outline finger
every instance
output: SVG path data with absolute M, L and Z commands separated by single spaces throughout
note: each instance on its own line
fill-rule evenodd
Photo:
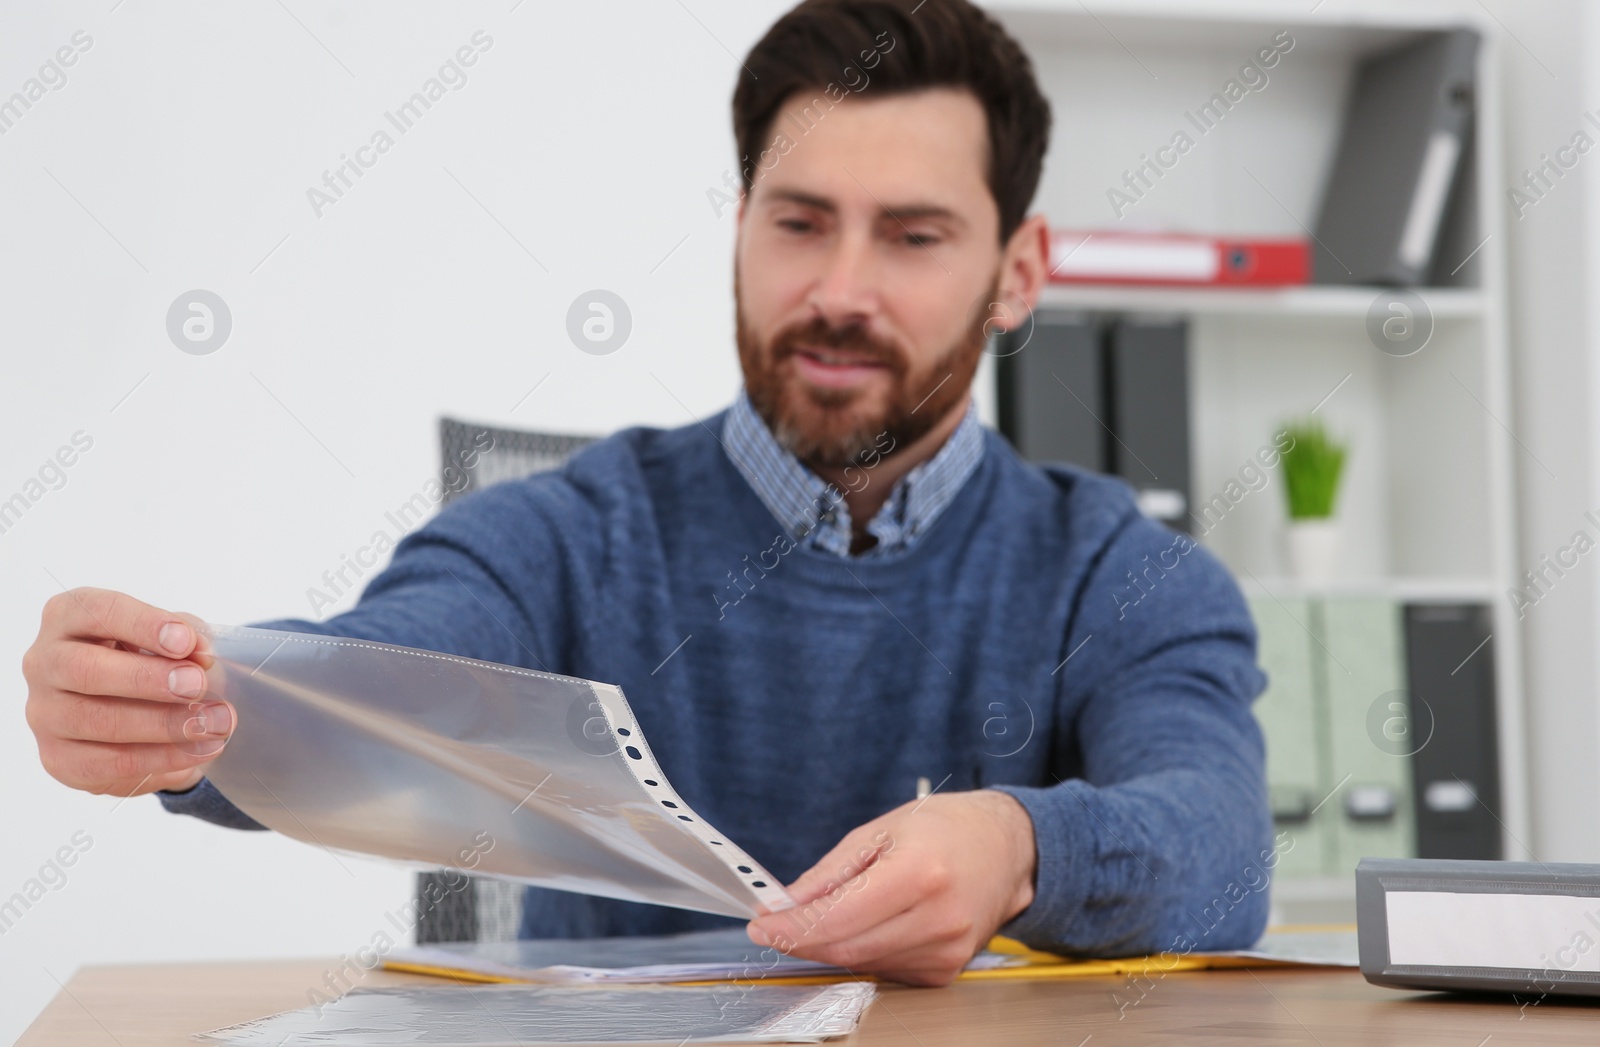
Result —
M 890 956 L 910 953 L 932 940 L 926 927 L 926 906 L 911 906 L 889 915 L 859 933 L 831 939 L 815 935 L 805 935 L 797 939 L 789 955 L 853 969 Z
M 201 698 L 207 690 L 206 673 L 192 661 L 114 650 L 94 643 L 68 643 L 51 644 L 40 653 L 43 682 L 62 690 L 79 694 L 124 697 L 156 702 L 178 702 Z
M 827 892 L 833 891 L 836 885 L 851 881 L 872 865 L 893 846 L 884 816 L 867 823 L 851 831 L 829 852 L 796 880 L 787 890 L 798 904 L 804 904 Z
M 962 965 L 954 963 L 935 966 L 895 966 L 888 960 L 881 966 L 876 965 L 862 968 L 856 972 L 900 984 L 917 987 L 940 987 L 950 984 L 962 973 Z
M 915 986 L 941 986 L 949 983 L 962 973 L 985 944 L 974 935 L 957 935 L 953 937 L 926 937 L 915 930 L 927 923 L 927 915 L 920 910 L 910 914 L 911 930 L 901 927 L 891 932 L 896 936 L 916 943 L 905 949 L 871 956 L 882 942 L 841 943 L 833 948 L 860 949 L 865 957 L 849 965 L 837 963 L 837 959 L 850 959 L 848 953 L 831 961 L 858 975 L 868 975 Z
M 215 741 L 228 737 L 235 722 L 233 709 L 225 702 L 160 703 L 129 698 L 95 696 L 67 693 L 51 703 L 50 723 L 45 725 L 56 737 L 71 740 L 123 743 L 178 743 Z
M 116 591 L 84 587 L 58 594 L 47 601 L 44 614 L 47 625 L 60 634 L 94 640 L 115 640 L 176 658 L 189 657 L 199 646 L 204 650 L 202 623 L 193 616 L 163 610 Z
M 51 770 L 53 776 L 74 788 L 100 795 L 127 797 L 149 794 L 161 790 L 180 792 L 190 789 L 205 777 L 205 764 L 193 768 L 159 774 L 147 774 L 136 780 L 108 783 L 70 783 Z
M 210 669 L 214 662 L 212 642 L 212 628 L 204 619 L 186 612 L 170 612 L 173 618 L 179 623 L 186 626 L 194 639 L 193 645 L 186 657 L 206 669 Z
M 839 967 L 856 976 L 871 976 L 909 985 L 937 987 L 948 984 L 961 974 L 977 952 L 980 944 L 960 940 L 948 941 L 928 940 L 901 951 L 872 956 L 875 946 L 842 944 L 820 950 L 813 956 L 804 948 L 794 950 L 793 955 Z M 867 958 L 860 959 L 851 954 L 859 948 Z M 912 921 L 920 918 L 913 914 Z
M 151 776 L 131 786 L 115 787 L 108 791 L 111 795 L 124 796 L 134 796 L 162 790 L 182 792 L 194 787 L 205 777 L 205 765 L 201 764 L 194 768 Z
M 150 794 L 162 790 L 182 792 L 194 787 L 205 777 L 205 764 L 193 768 L 157 774 L 146 774 L 135 780 L 74 785 L 77 789 L 99 795 L 130 797 Z
M 72 787 L 93 792 L 105 792 L 118 787 L 140 789 L 136 783 L 177 772 L 188 772 L 215 757 L 226 743 L 217 743 L 214 751 L 206 755 L 191 754 L 172 744 L 121 744 L 58 739 L 51 742 L 45 765 L 57 779 Z
M 879 859 L 852 877 L 834 880 L 832 886 L 792 909 L 751 922 L 750 937 L 759 944 L 805 943 L 808 948 L 814 949 L 855 937 L 913 907 L 924 899 L 927 893 L 910 863 Z

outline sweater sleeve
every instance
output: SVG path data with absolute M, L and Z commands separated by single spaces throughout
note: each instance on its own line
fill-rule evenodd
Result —
M 1062 671 L 1079 670 L 1063 686 L 1065 709 L 1077 709 L 1051 756 L 1053 785 L 995 787 L 1017 798 L 1032 818 L 1036 841 L 1035 901 L 1000 931 L 1038 948 L 1071 954 L 1120 955 L 1246 948 L 1256 941 L 1267 923 L 1269 874 L 1277 859 L 1266 798 L 1263 736 L 1249 706 L 1266 684 L 1256 662 L 1256 632 L 1240 590 L 1220 562 L 1193 540 L 1131 513 L 1123 519 L 1082 589 L 1064 650 L 1074 653 Z
M 453 502 L 426 524 L 398 541 L 389 564 L 371 580 L 353 609 L 324 620 L 282 619 L 250 623 L 256 627 L 371 640 L 554 672 L 568 626 L 561 594 L 569 581 L 570 565 L 585 553 L 569 544 L 583 539 L 585 527 L 556 527 L 550 507 L 568 501 L 567 509 L 577 512 L 569 491 L 552 478 L 533 491 L 528 483 L 498 485 Z M 265 828 L 231 803 L 207 778 L 184 792 L 158 791 L 159 801 L 167 811 L 195 816 L 222 826 L 245 829 Z

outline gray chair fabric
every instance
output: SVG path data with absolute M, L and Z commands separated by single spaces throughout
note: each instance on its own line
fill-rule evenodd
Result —
M 441 417 L 439 425 L 441 444 L 441 477 L 445 503 L 498 482 L 519 479 L 540 471 L 558 468 L 571 455 L 597 437 L 544 433 L 479 425 Z M 454 941 L 504 941 L 517 939 L 522 917 L 523 886 L 515 883 L 452 873 L 420 873 L 417 880 L 417 944 Z M 430 895 L 440 900 L 430 904 Z
M 545 433 L 471 424 L 443 417 L 440 421 L 441 455 L 441 481 L 445 484 L 444 503 L 498 482 L 519 479 L 537 472 L 558 468 L 576 451 L 595 441 L 597 437 Z

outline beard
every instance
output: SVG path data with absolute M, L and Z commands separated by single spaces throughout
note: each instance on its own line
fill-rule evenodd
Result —
M 810 467 L 840 469 L 857 463 L 887 435 L 895 449 L 911 445 L 926 434 L 966 397 L 986 343 L 988 315 L 980 309 L 957 340 L 924 369 L 914 371 L 910 357 L 900 346 L 875 336 L 859 323 L 836 327 L 820 316 L 779 330 L 765 346 L 746 322 L 737 270 L 734 279 L 737 345 L 747 393 L 753 407 L 782 446 Z M 855 353 L 863 363 L 881 366 L 890 383 L 888 393 L 880 395 L 875 389 L 826 388 L 811 385 L 797 375 L 792 359 L 801 345 Z M 982 301 L 993 301 L 997 292 L 997 277 Z

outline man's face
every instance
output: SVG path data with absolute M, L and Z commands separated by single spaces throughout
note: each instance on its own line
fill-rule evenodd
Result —
M 820 91 L 795 94 L 782 108 L 767 136 L 773 150 L 755 163 L 754 186 L 741 205 L 735 273 L 739 357 L 752 404 L 789 451 L 813 466 L 842 468 L 886 430 L 899 448 L 917 440 L 965 400 L 984 345 L 985 303 L 994 298 L 1001 265 L 998 209 L 985 180 L 988 151 L 986 118 L 980 103 L 967 91 L 938 89 L 872 98 L 870 90 L 836 104 L 822 116 L 800 113 L 801 106 L 828 97 Z

